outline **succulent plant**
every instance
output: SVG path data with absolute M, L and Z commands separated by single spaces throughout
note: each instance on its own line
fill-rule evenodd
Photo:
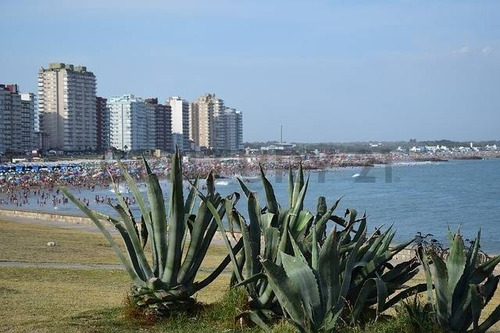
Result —
M 119 203 L 113 206 L 119 217 L 113 217 L 91 210 L 79 201 L 66 188 L 61 189 L 73 203 L 88 216 L 104 235 L 119 258 L 133 282 L 131 296 L 135 304 L 151 314 L 162 316 L 168 315 L 174 310 L 191 308 L 195 302 L 193 295 L 213 281 L 230 262 L 229 254 L 213 272 L 201 281 L 194 281 L 218 226 L 207 206 L 217 207 L 216 211 L 219 217 L 225 215 L 225 208 L 222 197 L 214 191 L 214 178 L 211 172 L 207 179 L 207 195 L 198 192 L 195 181 L 186 200 L 184 201 L 181 162 L 180 154 L 178 149 L 172 159 L 171 184 L 171 192 L 168 212 L 165 206 L 163 194 L 157 177 L 150 169 L 147 161 L 143 158 L 146 171 L 147 203 L 134 181 L 120 162 L 120 167 L 130 189 L 141 211 L 140 220 L 136 219 L 115 184 L 115 192 Z M 120 234 L 126 247 L 126 255 L 120 248 L 103 224 L 104 219 L 113 224 Z M 197 197 L 201 199 L 196 214 L 192 215 Z M 231 251 L 237 252 L 243 245 L 239 241 Z M 238 200 L 231 196 L 227 201 Z M 149 248 L 151 255 L 146 255 Z
M 261 207 L 256 193 L 250 191 L 243 182 L 239 182 L 248 200 L 248 223 L 231 202 L 226 201 L 228 225 L 234 226 L 241 231 L 244 248 L 239 257 L 232 256 L 235 285 L 245 287 L 249 296 L 249 311 L 242 313 L 265 330 L 274 317 L 287 316 L 302 330 L 322 330 L 333 325 L 346 307 L 351 309 L 349 316 L 352 322 L 361 322 L 368 311 L 376 304 L 375 315 L 385 311 L 392 303 L 386 303 L 386 299 L 405 287 L 405 283 L 416 274 L 419 263 L 416 259 L 404 262 L 394 267 L 388 262 L 412 241 L 391 248 L 394 233 L 390 228 L 383 233 L 377 232 L 368 237 L 366 233 L 366 217 L 357 218 L 355 209 L 347 210 L 343 217 L 332 215 L 340 200 L 327 209 L 325 197 L 318 198 L 317 214 L 313 214 L 302 207 L 308 184 L 300 167 L 294 182 L 292 171 L 289 175 L 289 208 L 283 208 L 277 203 L 272 186 L 261 168 L 261 176 L 266 197 L 266 207 Z M 321 294 L 321 304 L 316 304 L 305 314 L 296 309 L 310 309 L 306 300 L 310 292 Z M 390 299 L 394 303 L 412 294 L 404 290 Z M 327 224 L 331 220 L 338 226 L 327 236 Z M 210 207 L 219 224 L 223 228 L 222 220 L 217 216 L 215 207 Z M 422 290 L 426 285 L 420 285 L 414 289 Z M 307 286 L 303 284 L 301 279 L 307 279 Z M 304 273 L 296 274 L 295 269 Z M 226 245 L 231 245 L 226 238 Z
M 469 332 L 485 332 L 500 319 L 500 305 L 479 325 L 482 309 L 489 303 L 497 288 L 500 276 L 493 273 L 496 266 L 500 261 L 499 255 L 477 266 L 481 232 L 479 232 L 472 246 L 466 251 L 459 229 L 454 235 L 449 231 L 450 245 L 449 256 L 444 260 L 433 252 L 421 252 L 424 257 L 426 275 L 429 288 L 428 293 L 430 303 L 433 307 L 436 314 L 436 320 L 445 331 L 466 332 L 469 328 Z M 434 291 L 430 288 L 434 287 Z

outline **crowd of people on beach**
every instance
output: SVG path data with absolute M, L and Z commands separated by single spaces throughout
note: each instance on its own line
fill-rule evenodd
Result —
M 113 183 L 123 182 L 123 176 L 116 161 L 100 161 L 91 162 L 51 163 L 41 162 L 37 165 L 25 163 L 24 165 L 0 165 L 0 205 L 19 207 L 29 204 L 31 200 L 36 200 L 38 206 L 42 207 L 51 205 L 55 207 L 68 203 L 67 198 L 58 190 L 62 186 L 67 187 L 76 193 L 82 190 L 93 192 L 97 188 L 111 189 Z M 189 158 L 183 159 L 183 172 L 186 179 L 204 178 L 213 170 L 217 178 L 250 177 L 258 177 L 260 167 L 269 171 L 286 172 L 289 168 L 297 169 L 300 163 L 307 170 L 325 170 L 330 168 L 356 166 L 370 166 L 376 164 L 384 164 L 394 162 L 409 157 L 395 154 L 334 154 L 319 156 L 288 156 L 272 155 L 226 158 Z M 162 180 L 169 177 L 171 159 L 163 158 L 148 158 L 148 163 L 155 174 Z M 130 174 L 139 184 L 145 180 L 146 171 L 142 159 L 122 161 Z M 112 204 L 115 199 L 114 195 L 107 196 L 97 195 L 93 198 L 95 203 L 106 204 Z M 84 204 L 89 205 L 92 199 L 82 198 Z M 128 204 L 134 204 L 133 199 L 126 198 Z
M 79 163 L 48 163 L 40 162 L 36 167 L 32 164 L 16 165 L 5 165 L 0 173 L 0 205 L 20 208 L 36 201 L 38 207 L 56 207 L 67 204 L 69 200 L 58 190 L 62 186 L 70 188 L 77 195 L 82 190 L 93 192 L 97 188 L 111 189 L 113 182 L 124 182 L 120 169 L 115 161 L 95 161 Z M 238 176 L 257 177 L 259 173 L 260 166 L 266 170 L 287 170 L 291 167 L 296 169 L 301 162 L 305 169 L 317 170 L 334 166 L 361 165 L 374 162 L 373 157 L 369 160 L 357 157 L 348 156 L 317 159 L 303 159 L 299 156 L 269 156 L 262 158 L 193 158 L 183 161 L 183 172 L 186 179 L 205 178 L 212 170 L 220 178 L 228 178 Z M 152 170 L 161 179 L 168 178 L 170 167 L 170 160 L 166 158 L 150 158 L 148 162 Z M 128 160 L 123 162 L 131 176 L 139 182 L 145 179 L 145 168 L 141 160 Z M 98 204 L 112 204 L 116 199 L 114 195 L 95 195 L 93 201 Z M 82 202 L 88 206 L 93 198 L 79 198 Z M 126 204 L 135 204 L 134 199 L 125 197 Z

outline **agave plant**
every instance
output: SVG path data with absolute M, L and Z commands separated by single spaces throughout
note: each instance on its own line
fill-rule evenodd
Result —
M 266 196 L 266 207 L 262 209 L 256 194 L 252 192 L 241 182 L 241 186 L 248 199 L 248 225 L 245 219 L 234 207 L 231 202 L 226 201 L 228 224 L 237 226 L 241 231 L 244 248 L 239 258 L 232 256 L 236 286 L 244 286 L 250 296 L 249 311 L 243 314 L 264 329 L 273 317 L 287 315 L 303 329 L 308 330 L 307 327 L 330 327 L 336 317 L 334 314 L 343 309 L 344 304 L 352 310 L 350 317 L 352 321 L 359 322 L 373 304 L 378 304 L 376 313 L 384 311 L 399 300 L 411 295 L 411 292 L 403 291 L 386 304 L 385 300 L 397 292 L 412 277 L 417 273 L 418 260 L 411 260 L 392 267 L 389 263 L 393 256 L 407 246 L 410 242 L 394 247 L 390 247 L 394 234 L 390 228 L 384 233 L 375 232 L 370 238 L 366 234 L 366 217 L 358 218 L 355 210 L 347 210 L 343 217 L 332 215 L 340 200 L 327 209 L 325 197 L 319 197 L 317 211 L 315 215 L 303 209 L 303 203 L 307 188 L 308 180 L 304 181 L 303 172 L 301 167 L 294 182 L 291 171 L 289 177 L 289 208 L 283 209 L 276 201 L 273 188 L 261 168 L 261 176 Z M 335 270 L 337 277 L 328 276 L 324 280 L 333 279 L 317 289 L 331 288 L 336 289 L 335 299 L 321 304 L 321 324 L 314 317 L 307 316 L 299 320 L 291 315 L 295 311 L 287 309 L 288 306 L 302 308 L 301 297 L 295 297 L 293 303 L 278 296 L 280 291 L 276 289 L 280 285 L 287 286 L 301 281 L 293 281 L 292 272 L 287 271 L 291 266 L 285 267 L 282 261 L 290 256 L 298 256 L 301 267 L 306 264 L 318 276 L 316 271 L 326 269 L 320 265 L 333 265 L 324 260 L 318 265 L 318 254 L 321 250 L 323 257 L 337 260 Z M 333 221 L 339 226 L 340 230 L 335 229 L 327 239 L 326 232 L 328 221 Z M 270 274 L 278 271 L 281 272 L 272 284 Z M 298 296 L 309 289 L 298 288 Z M 422 290 L 426 285 L 420 285 L 414 289 Z M 222 229 L 222 222 L 215 216 Z M 289 280 L 278 280 L 286 276 Z M 215 215 L 215 208 L 210 208 Z M 283 269 L 287 272 L 281 275 Z M 347 275 L 346 269 L 351 270 Z M 348 263 L 353 265 L 350 269 Z
M 104 235 L 119 258 L 132 280 L 131 298 L 135 304 L 148 313 L 161 316 L 169 315 L 173 310 L 188 309 L 196 303 L 192 295 L 213 281 L 230 262 L 229 256 L 225 258 L 215 270 L 203 280 L 194 282 L 197 274 L 218 226 L 207 206 L 216 207 L 217 214 L 222 217 L 225 213 L 225 207 L 219 194 L 214 191 L 214 180 L 212 172 L 207 179 L 207 195 L 198 194 L 201 199 L 196 215 L 192 214 L 195 205 L 197 194 L 196 182 L 194 183 L 186 200 L 184 201 L 180 153 L 178 149 L 172 159 L 170 206 L 168 212 L 165 206 L 163 194 L 157 177 L 151 170 L 146 160 L 143 158 L 147 176 L 146 182 L 148 204 L 132 178 L 120 162 L 119 164 L 126 181 L 138 204 L 141 212 L 140 220 L 136 220 L 115 184 L 115 192 L 119 203 L 113 206 L 119 217 L 108 216 L 89 209 L 64 188 L 61 189 L 69 199 L 91 219 Z M 106 220 L 113 224 L 120 234 L 126 247 L 126 255 L 104 226 L 102 220 Z M 241 241 L 230 249 L 236 252 L 243 246 Z
M 293 256 L 280 251 L 280 265 L 266 259 L 262 261 L 268 282 L 274 291 L 286 317 L 302 332 L 330 332 L 337 326 L 337 322 L 344 309 L 345 301 L 350 287 L 351 277 L 356 265 L 356 254 L 362 243 L 361 237 L 356 241 L 353 249 L 347 256 L 341 257 L 342 237 L 334 230 L 321 248 L 314 246 L 311 264 L 307 261 L 296 242 L 291 238 L 294 250 Z
M 289 208 L 283 208 L 279 205 L 275 197 L 274 190 L 261 167 L 261 179 L 263 183 L 266 195 L 266 206 L 261 208 L 257 194 L 249 190 L 245 184 L 240 179 L 240 185 L 247 198 L 249 222 L 236 210 L 232 201 L 225 200 L 229 229 L 237 228 L 241 233 L 241 239 L 244 245 L 244 251 L 240 251 L 239 257 L 233 256 L 233 269 L 232 286 L 244 286 L 249 296 L 249 311 L 243 312 L 240 317 L 245 317 L 265 329 L 273 318 L 281 317 L 283 313 L 273 290 L 265 277 L 260 258 L 264 258 L 274 262 L 281 263 L 279 252 L 291 253 L 292 249 L 289 237 L 296 239 L 303 243 L 310 232 L 312 223 L 322 226 L 326 229 L 326 224 L 338 202 L 327 210 L 325 198 L 320 197 L 316 216 L 302 208 L 309 180 L 305 180 L 301 165 L 295 179 L 290 169 L 289 176 Z M 222 218 L 217 218 L 216 210 L 213 206 L 211 209 L 223 230 Z M 225 237 L 226 245 L 230 246 L 229 240 Z M 318 227 L 318 235 L 322 228 Z
M 363 219 L 355 232 L 351 225 L 346 229 L 338 231 L 336 226 L 321 246 L 314 235 L 311 261 L 307 260 L 297 244 L 291 238 L 294 251 L 293 256 L 281 252 L 281 266 L 265 259 L 262 263 L 269 281 L 284 311 L 299 330 L 306 332 L 330 332 L 340 318 L 353 324 L 361 324 L 372 318 L 369 314 L 374 313 L 376 318 L 399 301 L 412 294 L 403 285 L 417 273 L 418 262 L 413 259 L 393 267 L 388 262 L 394 255 L 407 246 L 408 242 L 394 247 L 388 246 L 395 235 L 390 229 L 380 235 L 376 233 L 370 236 L 366 236 L 366 223 Z M 422 284 L 414 289 L 422 290 L 426 284 Z M 310 299 L 314 299 L 316 303 L 311 303 Z
M 424 259 L 424 267 L 429 288 L 428 292 L 429 300 L 433 307 L 436 314 L 436 320 L 445 331 L 465 332 L 470 328 L 469 332 L 485 332 L 500 319 L 500 305 L 479 325 L 482 309 L 489 303 L 497 288 L 500 276 L 493 274 L 495 267 L 500 261 L 499 255 L 477 266 L 481 232 L 479 231 L 473 246 L 466 250 L 459 231 L 453 235 L 449 232 L 450 242 L 451 242 L 449 255 L 445 261 L 433 252 L 423 253 Z M 431 288 L 433 284 L 435 291 L 435 298 Z

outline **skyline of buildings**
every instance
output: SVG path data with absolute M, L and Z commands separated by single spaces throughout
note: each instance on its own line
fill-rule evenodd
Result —
M 75 152 L 84 151 L 103 151 L 114 148 L 126 151 L 147 150 L 159 150 L 171 153 L 177 146 L 182 151 L 212 151 L 218 153 L 233 153 L 243 149 L 242 113 L 233 108 L 225 107 L 222 99 L 216 98 L 214 94 L 204 94 L 196 101 L 191 103 L 187 100 L 175 95 L 168 98 L 164 104 L 159 103 L 157 98 L 142 98 L 130 93 L 119 96 L 105 97 L 97 96 L 97 78 L 87 67 L 63 63 L 50 63 L 47 68 L 41 67 L 38 74 L 38 122 L 35 93 L 19 94 L 16 85 L 1 85 L 0 114 L 1 120 L 0 153 L 10 150 L 21 152 L 38 149 Z

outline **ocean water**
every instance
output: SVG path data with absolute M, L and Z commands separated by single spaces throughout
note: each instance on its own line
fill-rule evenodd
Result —
M 361 168 L 351 168 L 309 173 L 310 182 L 305 206 L 315 212 L 318 195 L 326 196 L 328 206 L 343 196 L 336 215 L 343 214 L 346 208 L 355 208 L 359 215 L 366 213 L 369 228 L 393 226 L 396 231 L 395 241 L 410 240 L 417 232 L 430 233 L 446 245 L 448 228 L 455 232 L 459 227 L 464 238 L 474 238 L 481 228 L 481 245 L 484 250 L 495 253 L 500 253 L 500 159 L 483 160 L 454 161 L 435 163 L 422 163 L 396 164 L 389 167 L 383 166 L 370 168 L 367 175 L 373 177 L 374 182 L 356 182 L 352 176 L 363 172 Z M 277 197 L 282 204 L 287 204 L 287 176 L 271 176 Z M 261 203 L 265 199 L 261 183 L 251 183 L 247 185 L 261 194 Z M 227 188 L 233 190 L 229 183 Z M 219 187 L 220 193 L 225 192 Z
M 434 163 L 403 163 L 390 166 L 377 166 L 363 171 L 361 168 L 342 168 L 325 171 L 317 171 L 309 172 L 309 186 L 305 204 L 305 208 L 315 211 L 318 196 L 325 196 L 329 205 L 333 204 L 338 198 L 343 197 L 336 211 L 336 215 L 342 215 L 346 208 L 355 208 L 360 216 L 366 212 L 369 229 L 373 231 L 377 226 L 386 228 L 392 225 L 396 232 L 395 241 L 410 240 L 417 232 L 430 233 L 436 238 L 445 243 L 448 230 L 456 231 L 459 227 L 464 238 L 474 238 L 480 228 L 482 233 L 481 242 L 483 250 L 493 253 L 500 253 L 500 159 L 480 160 L 454 161 Z M 278 201 L 287 206 L 288 181 L 287 174 L 279 172 L 269 172 L 267 176 L 273 184 Z M 114 196 L 110 189 L 100 189 L 93 192 L 73 189 L 76 197 L 90 199 L 90 207 L 109 214 L 111 210 L 109 205 L 93 203 L 95 195 Z M 71 203 L 65 205 L 37 207 L 35 199 L 31 199 L 30 204 L 21 208 L 81 214 Z M 216 182 L 216 189 L 224 196 L 236 191 L 242 193 L 235 179 L 224 179 Z M 246 183 L 250 189 L 257 192 L 263 206 L 265 198 L 260 180 Z M 357 182 L 353 175 L 367 173 L 373 182 Z M 237 206 L 244 214 L 246 210 L 246 202 L 242 199 Z M 162 184 L 166 198 L 169 193 L 169 184 L 163 180 Z

